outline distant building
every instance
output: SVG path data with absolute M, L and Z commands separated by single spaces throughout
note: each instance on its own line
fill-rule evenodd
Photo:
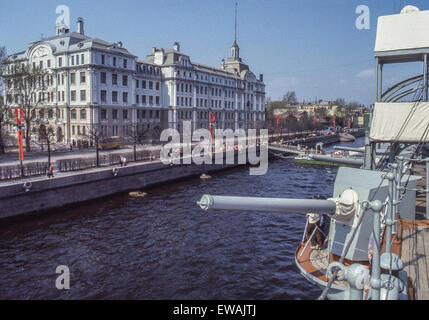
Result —
M 42 97 L 43 101 L 37 116 L 39 121 L 46 121 L 55 128 L 56 141 L 67 143 L 92 140 L 87 130 L 96 128 L 105 136 L 127 136 L 134 126 L 140 134 L 151 134 L 157 137 L 164 128 L 183 129 L 183 121 L 192 121 L 193 129 L 208 128 L 212 113 L 215 114 L 215 128 L 262 128 L 265 118 L 265 86 L 262 75 L 257 79 L 240 57 L 236 40 L 231 49 L 231 57 L 217 68 L 191 62 L 189 56 L 181 52 L 179 43 L 175 43 L 173 48 L 167 50 L 154 48 L 144 61 L 140 60 L 126 49 L 121 42 L 111 43 L 85 35 L 83 19 L 79 18 L 76 32 L 71 32 L 67 27 L 57 26 L 55 37 L 43 39 L 29 44 L 26 50 L 10 56 L 10 63 L 4 66 L 5 79 L 15 73 L 19 65 L 41 66 L 49 71 L 48 80 L 49 88 Z M 19 106 L 21 97 L 13 92 L 13 83 L 6 81 L 4 91 L 14 106 Z

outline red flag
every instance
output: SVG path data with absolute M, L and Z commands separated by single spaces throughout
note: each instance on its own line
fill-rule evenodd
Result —
M 23 137 L 22 133 L 23 117 L 24 117 L 23 110 L 24 109 L 20 108 L 19 113 L 19 119 L 18 116 L 18 108 L 15 108 L 15 115 L 18 132 L 18 141 L 19 155 L 19 159 L 20 161 L 24 161 L 23 144 Z
M 280 122 L 280 115 L 277 115 L 277 124 L 281 123 Z
M 333 127 L 335 133 L 336 130 L 336 116 L 334 116 L 333 121 Z
M 351 126 L 351 119 L 349 116 L 348 121 L 348 127 L 350 130 Z

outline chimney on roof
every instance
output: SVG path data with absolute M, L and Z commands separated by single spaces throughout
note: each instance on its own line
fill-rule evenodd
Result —
M 84 35 L 84 22 L 83 18 L 79 17 L 77 20 L 77 32 L 80 34 Z
M 118 42 L 117 46 L 119 47 L 117 48 L 122 48 L 123 47 L 123 43 L 121 42 L 122 41 Z
M 152 53 L 153 55 L 156 51 L 157 50 L 156 47 L 152 47 Z
M 179 42 L 175 42 L 173 46 L 173 49 L 178 52 L 180 52 L 180 46 Z
M 68 26 L 64 24 L 57 24 L 56 27 L 56 34 L 57 36 L 63 34 L 69 33 L 69 29 L 70 30 Z
M 260 81 L 263 82 L 264 80 L 264 75 L 262 74 L 260 74 Z

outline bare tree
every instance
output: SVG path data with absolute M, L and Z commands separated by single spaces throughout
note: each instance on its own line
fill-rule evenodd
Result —
M 90 138 L 90 140 L 94 142 L 96 153 L 96 163 L 97 167 L 100 167 L 100 156 L 99 158 L 100 142 L 102 141 L 103 137 L 103 135 L 101 131 L 96 127 L 87 127 L 87 134 Z
M 53 127 L 47 123 L 41 123 L 38 130 L 40 140 L 46 142 L 47 146 L 48 156 L 48 165 L 50 168 L 51 164 L 51 143 L 54 142 L 55 135 L 55 131 Z
M 294 105 L 298 103 L 298 102 L 295 91 L 291 91 L 291 92 L 288 91 L 283 97 L 283 101 L 286 102 L 287 105 Z
M 6 127 L 9 123 L 9 119 L 8 114 L 10 109 L 8 103 L 6 103 L 5 99 L 2 95 L 3 87 L 3 72 L 4 64 L 7 60 L 7 52 L 5 47 L 0 47 L 0 154 L 5 154 L 5 135 L 4 137 Z
M 141 130 L 138 129 L 137 124 L 131 124 L 127 127 L 127 131 L 125 133 L 125 137 L 129 138 L 129 140 L 131 140 L 133 144 L 134 160 L 135 163 L 137 160 L 137 145 L 139 142 L 142 134 Z
M 25 128 L 24 137 L 26 145 L 26 151 L 31 152 L 31 140 L 33 132 L 37 132 L 38 128 L 35 122 L 37 118 L 37 110 L 42 107 L 45 100 L 45 95 L 48 91 L 49 75 L 47 71 L 41 67 L 35 65 L 23 64 L 11 66 L 12 72 L 3 75 L 5 88 L 7 93 L 6 99 L 6 103 L 14 101 L 14 102 L 22 107 L 24 112 L 24 116 L 23 120 Z

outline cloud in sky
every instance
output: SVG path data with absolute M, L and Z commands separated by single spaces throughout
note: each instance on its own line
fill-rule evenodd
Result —
M 375 70 L 373 68 L 369 69 L 363 70 L 356 75 L 359 78 L 363 78 L 374 77 L 375 75 Z

